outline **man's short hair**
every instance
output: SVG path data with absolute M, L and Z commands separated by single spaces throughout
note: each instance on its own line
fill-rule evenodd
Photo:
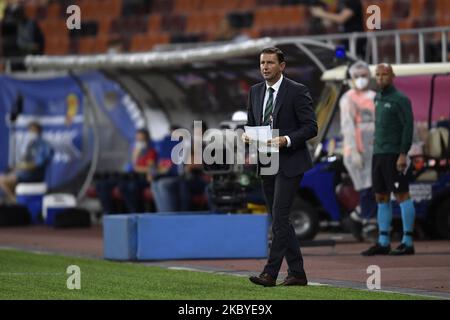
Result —
M 263 49 L 260 53 L 260 55 L 264 53 L 267 54 L 276 54 L 278 58 L 279 63 L 285 62 L 285 59 L 284 54 L 279 48 L 275 47 L 270 47 Z
M 36 121 L 33 121 L 28 124 L 28 129 L 35 128 L 38 132 L 38 134 L 41 134 L 43 130 L 43 129 L 40 123 Z
M 370 71 L 369 65 L 363 61 L 358 61 L 351 65 L 351 66 L 349 69 L 349 74 L 351 78 L 353 78 L 356 71 L 363 69 L 367 71 L 370 77 L 371 74 Z

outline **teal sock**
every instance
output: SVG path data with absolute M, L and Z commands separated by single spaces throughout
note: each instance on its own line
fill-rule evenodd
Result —
M 415 213 L 415 209 L 413 201 L 410 199 L 406 200 L 401 203 L 400 204 L 403 228 L 403 234 L 402 243 L 408 246 L 412 246 L 413 244 L 412 234 L 414 226 Z
M 392 217 L 392 210 L 390 202 L 386 203 L 378 203 L 377 220 L 378 224 L 379 234 L 378 243 L 383 246 L 388 246 L 390 243 L 390 238 L 389 234 L 391 225 Z

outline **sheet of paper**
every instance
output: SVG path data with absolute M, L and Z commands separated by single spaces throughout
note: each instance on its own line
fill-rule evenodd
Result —
M 256 142 L 258 146 L 258 151 L 261 152 L 267 153 L 268 152 L 277 152 L 279 151 L 277 146 L 273 146 L 271 147 L 266 144 L 269 139 L 272 139 L 272 130 L 270 126 L 244 126 L 245 133 L 249 136 L 252 141 L 252 142 Z

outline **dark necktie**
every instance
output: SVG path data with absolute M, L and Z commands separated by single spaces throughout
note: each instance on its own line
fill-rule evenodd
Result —
M 269 96 L 265 107 L 263 121 L 263 125 L 268 125 L 270 124 L 270 120 L 273 109 L 273 94 L 275 90 L 271 87 L 269 87 Z

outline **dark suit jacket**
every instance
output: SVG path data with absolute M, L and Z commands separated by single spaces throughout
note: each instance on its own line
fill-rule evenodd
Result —
M 312 104 L 312 99 L 306 86 L 284 77 L 276 97 L 276 102 L 273 113 L 273 129 L 279 129 L 279 135 L 282 136 L 288 135 L 291 141 L 291 146 L 280 148 L 280 170 L 288 177 L 292 177 L 303 173 L 312 167 L 312 161 L 306 142 L 317 135 L 317 124 L 314 110 Z M 251 87 L 248 98 L 248 118 L 247 125 L 252 126 L 258 126 L 262 125 L 262 117 L 264 97 L 266 90 L 266 83 L 262 82 Z

